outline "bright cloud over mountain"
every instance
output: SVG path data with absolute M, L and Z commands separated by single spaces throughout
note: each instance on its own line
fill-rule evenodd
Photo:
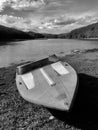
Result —
M 29 30 L 36 30 L 40 32 L 55 33 L 69 32 L 70 31 L 73 29 L 80 27 L 85 26 L 89 24 L 94 23 L 98 21 L 98 11 L 97 7 L 98 5 L 98 1 L 96 0 L 91 1 L 91 0 L 49 0 L 0 0 L 0 24 L 7 26 L 12 27 L 18 28 L 26 31 Z

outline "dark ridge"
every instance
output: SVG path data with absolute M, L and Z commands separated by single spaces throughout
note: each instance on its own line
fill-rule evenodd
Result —
M 13 41 L 27 40 L 30 39 L 43 38 L 45 37 L 41 34 L 32 32 L 32 36 L 30 33 L 25 32 L 12 28 L 7 27 L 0 25 L 0 43 L 2 44 L 6 42 Z
M 28 40 L 33 39 L 59 39 L 57 38 L 66 39 L 79 39 L 94 40 L 98 38 L 98 23 L 95 23 L 84 27 L 73 30 L 72 31 L 68 33 L 56 34 L 39 33 L 30 31 L 28 32 L 24 32 L 17 29 L 7 27 L 0 25 L 0 42 L 2 45 L 4 41 L 5 44 L 5 42 L 14 41 L 26 40 L 30 39 Z
M 71 39 L 92 39 L 93 41 L 93 38 L 98 38 L 98 23 L 95 23 L 84 27 L 73 30 L 65 36 L 68 38 Z
M 94 23 L 92 24 L 87 26 L 72 30 L 71 32 L 67 33 L 55 34 L 51 34 L 43 33 L 44 38 L 47 38 L 45 39 L 50 38 L 54 38 L 69 39 L 84 39 L 88 40 L 86 39 L 90 40 L 94 40 L 98 38 L 98 23 Z M 28 33 L 32 35 L 32 32 L 30 32 Z

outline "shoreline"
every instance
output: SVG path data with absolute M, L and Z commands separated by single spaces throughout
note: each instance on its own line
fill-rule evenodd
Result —
M 48 119 L 51 115 L 51 113 L 45 108 L 44 107 L 33 104 L 30 103 L 24 100 L 20 95 L 17 89 L 15 82 L 16 68 L 18 64 L 15 64 L 8 67 L 6 67 L 0 68 L 0 128 L 3 129 L 7 130 L 16 129 L 29 129 L 27 130 L 36 129 L 43 129 L 45 130 L 50 129 L 54 130 L 58 129 L 67 130 L 83 130 L 82 126 L 83 127 L 87 127 L 91 128 L 95 130 L 95 126 L 96 128 L 96 130 L 98 129 L 98 121 L 96 118 L 97 125 L 93 126 L 90 126 L 89 122 L 85 124 L 82 124 L 80 121 L 80 124 L 79 129 L 75 123 L 70 125 L 69 121 L 66 123 L 63 122 L 65 121 L 61 121 L 56 118 L 55 118 L 52 120 Z M 84 82 L 90 84 L 86 87 L 90 88 L 90 86 L 98 86 L 97 80 L 98 76 L 98 49 L 92 49 L 90 50 L 86 50 L 80 53 L 72 53 L 72 54 L 61 57 L 60 57 L 62 61 L 66 61 L 67 62 L 77 71 L 79 78 L 79 79 L 84 80 L 79 82 Z M 85 86 L 85 84 L 84 83 L 81 87 Z M 83 92 L 82 94 L 85 96 L 85 95 Z M 85 115 L 84 120 L 86 116 L 87 115 Z M 79 121 L 80 120 L 76 121 L 79 122 Z

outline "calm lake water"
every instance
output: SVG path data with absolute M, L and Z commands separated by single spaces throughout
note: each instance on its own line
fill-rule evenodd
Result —
M 18 42 L 12 42 L 8 45 L 6 45 L 0 46 L 0 67 L 5 67 L 13 63 L 19 63 L 23 61 L 23 62 L 26 61 L 33 61 L 37 59 L 42 58 L 44 57 L 55 53 L 55 54 L 59 54 L 61 52 L 65 52 L 62 54 L 66 55 L 64 54 L 69 54 L 71 50 L 76 49 L 87 49 L 98 48 L 98 41 L 89 41 L 75 40 L 59 39 L 50 39 L 48 40 L 34 40 Z

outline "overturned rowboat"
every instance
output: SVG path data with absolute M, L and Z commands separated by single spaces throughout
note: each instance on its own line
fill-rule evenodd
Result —
M 68 111 L 70 110 L 74 100 L 77 86 L 77 74 L 76 72 L 68 63 L 60 61 L 55 55 L 53 55 L 44 59 L 38 60 L 38 61 L 22 65 L 17 67 L 16 72 L 16 82 L 19 92 L 24 99 L 32 103 L 42 105 L 48 108 L 51 108 L 63 111 Z

